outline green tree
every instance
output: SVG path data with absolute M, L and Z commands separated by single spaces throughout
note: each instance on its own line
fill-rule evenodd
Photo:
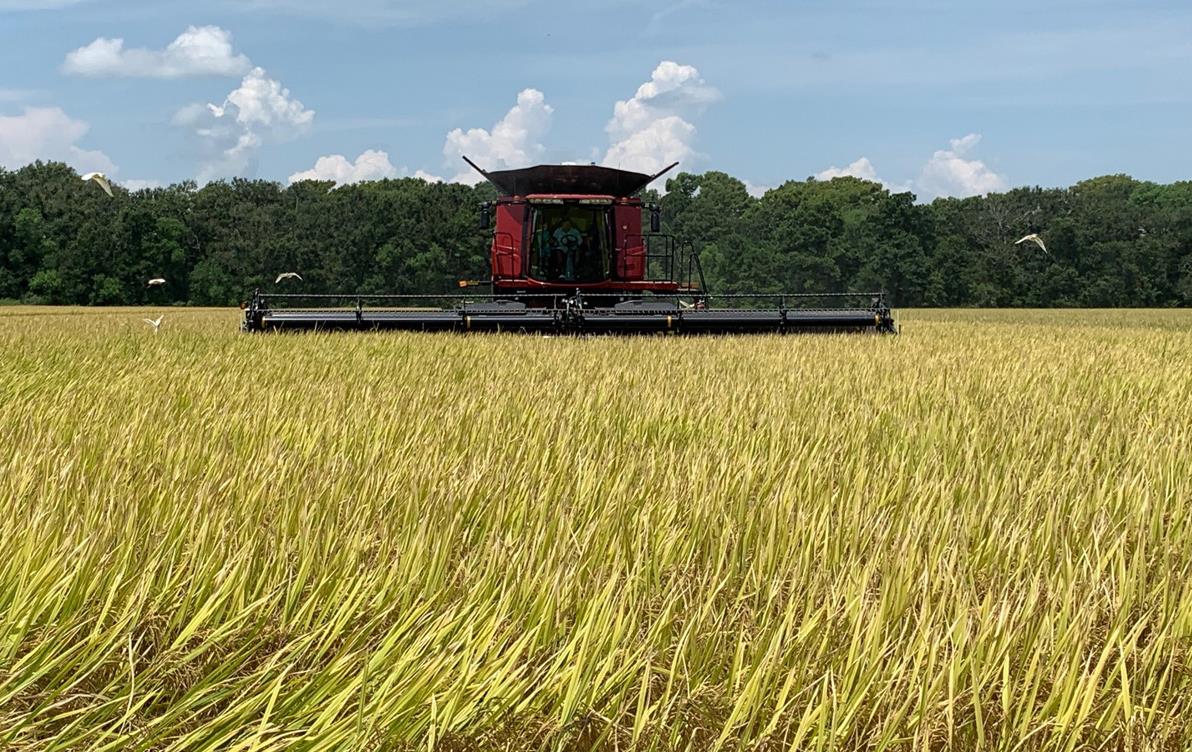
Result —
M 681 173 L 667 181 L 665 193 L 645 189 L 642 199 L 663 205 L 663 229 L 698 249 L 710 291 L 813 292 L 883 289 L 897 305 L 1065 306 L 1192 305 L 1192 180 L 1163 185 L 1115 175 L 1092 178 L 1065 189 L 1020 188 L 989 196 L 918 203 L 910 193 L 892 194 L 879 184 L 853 178 L 789 181 L 756 199 L 742 181 L 713 170 L 702 174 Z M 304 281 L 284 283 L 287 291 L 406 293 L 454 291 L 458 280 L 486 277 L 488 237 L 477 229 L 477 205 L 496 196 L 492 186 L 431 183 L 409 178 L 338 187 L 329 182 L 307 181 L 285 187 L 269 181 L 235 179 L 199 187 L 192 182 L 132 193 L 118 187 L 111 198 L 60 163 L 37 163 L 11 172 L 0 167 L 0 299 L 83 304 L 236 304 L 257 288 L 273 291 L 280 271 L 299 271 Z M 1044 236 L 1049 253 L 1014 241 L 1032 232 Z M 160 275 L 169 281 L 164 288 L 147 289 L 145 281 Z

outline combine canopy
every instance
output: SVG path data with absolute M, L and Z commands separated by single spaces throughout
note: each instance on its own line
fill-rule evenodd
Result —
M 679 163 L 674 163 L 658 173 L 652 175 L 593 165 L 543 165 L 519 169 L 489 172 L 483 170 L 469 160 L 467 161 L 505 196 L 547 195 L 552 194 L 627 197 L 634 195 Z

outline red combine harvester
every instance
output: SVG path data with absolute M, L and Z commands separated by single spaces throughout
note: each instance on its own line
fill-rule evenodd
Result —
M 547 165 L 489 173 L 466 160 L 499 190 L 500 198 L 481 207 L 481 228 L 492 230 L 489 282 L 460 284 L 491 287 L 487 295 L 335 295 L 271 294 L 256 290 L 245 310 L 243 331 L 294 330 L 345 330 L 496 331 L 542 333 L 675 333 L 896 332 L 894 321 L 881 293 L 770 294 L 708 292 L 694 247 L 678 244 L 672 236 L 660 233 L 659 207 L 644 204 L 636 194 L 676 165 L 652 175 L 591 165 Z M 649 212 L 649 230 L 643 230 L 643 211 Z

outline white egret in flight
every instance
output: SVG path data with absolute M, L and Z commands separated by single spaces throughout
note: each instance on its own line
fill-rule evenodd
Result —
M 101 172 L 92 172 L 84 175 L 80 178 L 85 182 L 93 182 L 99 186 L 109 197 L 113 197 L 113 193 L 110 182 L 106 175 Z
M 1015 245 L 1019 245 L 1025 242 L 1031 242 L 1046 253 L 1050 254 L 1045 245 L 1044 242 L 1038 234 L 1032 233 L 1022 238 L 1015 242 Z

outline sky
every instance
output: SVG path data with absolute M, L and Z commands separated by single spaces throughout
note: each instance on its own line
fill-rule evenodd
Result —
M 561 162 L 592 162 L 650 173 L 675 160 L 691 173 L 718 169 L 741 179 L 757 194 L 786 180 L 854 174 L 921 197 L 976 195 L 1023 185 L 1062 186 L 1113 172 L 1165 183 L 1188 178 L 1192 168 L 1192 3 L 1171 1 L 1029 0 L 788 0 L 602 0 L 187 0 L 0 0 L 0 165 L 13 170 L 36 159 L 65 161 L 80 171 L 100 170 L 127 187 L 245 176 L 289 182 L 309 178 L 347 182 L 399 176 L 474 182 L 461 153 L 488 169 Z

